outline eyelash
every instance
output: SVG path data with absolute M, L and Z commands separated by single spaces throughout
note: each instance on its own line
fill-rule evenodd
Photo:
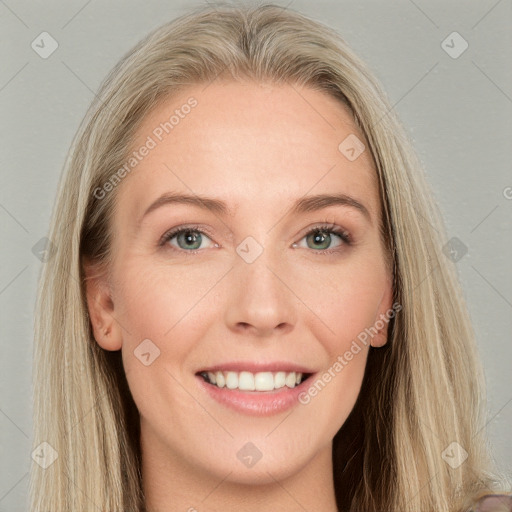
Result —
M 327 223 L 315 227 L 307 232 L 301 239 L 301 240 L 311 234 L 327 233 L 336 235 L 341 239 L 342 244 L 333 249 L 328 249 L 318 250 L 310 249 L 315 253 L 322 255 L 326 255 L 338 252 L 343 245 L 349 246 L 353 244 L 352 238 L 347 231 L 332 224 Z M 197 232 L 210 238 L 210 236 L 208 232 L 196 226 L 184 226 L 170 230 L 165 233 L 161 238 L 158 244 L 161 248 L 174 237 L 184 232 Z M 202 249 L 186 250 L 173 247 L 169 244 L 170 248 L 175 251 L 191 254 L 196 254 L 202 251 Z

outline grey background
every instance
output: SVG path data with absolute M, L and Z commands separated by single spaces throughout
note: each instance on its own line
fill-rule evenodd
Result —
M 414 143 L 443 212 L 450 237 L 457 237 L 468 247 L 468 253 L 456 263 L 473 320 L 486 373 L 489 397 L 489 420 L 487 428 L 496 459 L 502 469 L 512 474 L 512 380 L 510 371 L 512 356 L 512 257 L 512 199 L 512 157 L 512 2 L 505 0 L 430 2 L 423 0 L 379 1 L 285 1 L 274 2 L 294 8 L 335 28 L 372 69 L 382 83 Z M 37 278 L 42 264 L 30 250 L 46 233 L 62 165 L 73 136 L 102 79 L 126 51 L 152 29 L 198 2 L 175 1 L 58 1 L 38 2 L 0 0 L 0 113 L 0 219 L 1 233 L 0 298 L 1 359 L 0 366 L 0 511 L 25 510 L 31 452 L 35 446 L 31 437 L 32 419 L 31 381 L 33 316 Z M 48 31 L 60 46 L 48 59 L 42 59 L 30 46 L 42 31 Z M 455 60 L 444 51 L 440 43 L 455 30 L 469 43 L 469 48 Z

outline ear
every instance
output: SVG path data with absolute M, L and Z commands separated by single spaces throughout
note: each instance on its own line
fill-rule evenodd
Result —
M 373 327 L 377 330 L 377 334 L 374 335 L 371 341 L 371 347 L 382 347 L 387 343 L 390 320 L 396 315 L 397 310 L 392 307 L 393 293 L 393 287 L 390 276 L 386 280 L 386 284 L 382 299 L 381 299 Z
M 114 305 L 112 298 L 111 288 L 105 271 L 101 271 L 97 264 L 92 264 L 88 261 L 84 261 L 85 287 L 88 310 L 95 340 L 103 349 L 111 351 L 121 350 L 122 344 L 122 334 L 120 326 L 115 318 Z

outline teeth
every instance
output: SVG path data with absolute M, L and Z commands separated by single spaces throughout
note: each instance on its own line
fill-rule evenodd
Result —
M 225 385 L 225 378 L 223 373 L 221 372 L 216 372 L 215 376 L 216 378 L 216 385 L 221 388 L 223 388 Z M 210 381 L 212 384 L 214 383 Z
M 227 372 L 226 375 L 226 387 L 229 389 L 236 389 L 238 386 L 238 373 L 234 372 Z
M 275 388 L 274 383 L 274 375 L 270 372 L 260 372 L 255 374 L 255 387 L 257 391 L 271 391 Z
M 249 372 L 243 371 L 244 372 L 240 372 L 238 379 L 238 388 L 241 390 L 253 391 L 256 389 L 255 386 L 255 378 L 253 374 Z
M 208 382 L 221 388 L 225 387 L 232 390 L 237 389 L 244 391 L 270 391 L 284 387 L 293 388 L 302 382 L 303 378 L 303 374 L 299 372 L 286 372 L 282 371 L 276 372 L 263 372 L 253 373 L 246 371 L 239 372 L 227 371 L 226 372 L 218 371 L 216 372 L 204 372 L 201 374 Z
M 286 375 L 285 384 L 287 387 L 291 388 L 295 387 L 296 381 L 296 377 L 294 373 L 289 373 Z
M 286 373 L 284 372 L 277 372 L 274 377 L 274 383 L 275 389 L 278 389 L 284 387 L 286 382 Z

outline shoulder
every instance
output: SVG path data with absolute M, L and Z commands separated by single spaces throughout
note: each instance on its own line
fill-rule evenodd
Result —
M 488 494 L 481 497 L 474 506 L 469 512 L 512 512 L 512 495 L 498 494 Z

